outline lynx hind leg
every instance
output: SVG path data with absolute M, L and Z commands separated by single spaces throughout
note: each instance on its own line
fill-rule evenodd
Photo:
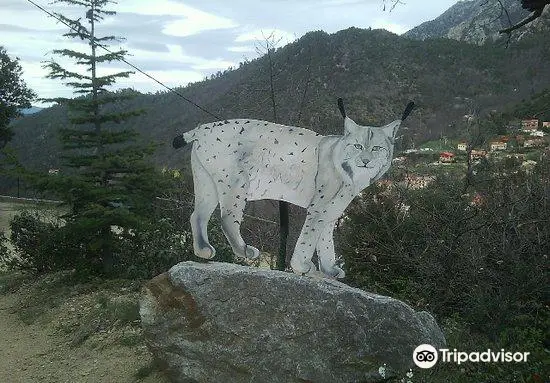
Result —
M 220 197 L 220 204 L 222 229 L 235 255 L 238 257 L 249 259 L 256 259 L 260 253 L 258 249 L 252 246 L 246 244 L 241 234 L 240 229 L 247 200 L 246 196 L 248 188 L 248 181 L 241 179 L 233 185 L 225 186 L 221 186 L 221 190 L 217 190 Z
M 209 220 L 218 203 L 218 196 L 215 184 L 207 170 L 203 167 L 194 150 L 191 155 L 195 200 L 195 207 L 190 219 L 193 239 L 193 247 L 195 255 L 201 258 L 208 259 L 214 258 L 215 254 L 215 249 L 209 242 L 207 230 Z
M 334 247 L 333 233 L 334 231 L 334 224 L 331 223 L 326 225 L 323 229 L 317 243 L 316 249 L 319 262 L 319 268 L 326 276 L 334 278 L 345 278 L 345 272 L 341 268 L 336 265 L 336 257 Z

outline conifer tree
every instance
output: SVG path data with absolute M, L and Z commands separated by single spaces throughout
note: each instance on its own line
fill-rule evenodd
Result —
M 154 188 L 152 167 L 146 162 L 146 156 L 152 152 L 152 147 L 136 143 L 136 134 L 131 129 L 118 125 L 131 117 L 139 115 L 141 111 L 121 110 L 121 101 L 132 96 L 132 91 L 109 92 L 108 87 L 118 79 L 127 77 L 133 72 L 127 71 L 105 75 L 98 75 L 99 65 L 123 60 L 127 52 L 123 50 L 102 49 L 110 42 L 118 40 L 115 36 L 98 37 L 97 26 L 107 16 L 111 16 L 116 13 L 103 8 L 114 1 L 105 0 L 58 0 L 54 3 L 64 3 L 82 8 L 83 17 L 72 19 L 60 14 L 55 15 L 71 29 L 64 36 L 86 43 L 87 47 L 82 51 L 67 49 L 53 50 L 54 54 L 71 59 L 84 70 L 78 71 L 67 70 L 54 60 L 46 62 L 44 67 L 49 69 L 49 78 L 63 80 L 67 86 L 74 88 L 75 99 L 60 98 L 48 99 L 68 106 L 70 126 L 60 128 L 60 139 L 64 150 L 62 155 L 63 167 L 59 175 L 40 178 L 38 185 L 40 189 L 56 195 L 68 204 L 67 229 L 81 253 L 79 257 L 96 272 L 109 274 L 117 270 L 117 254 L 121 241 L 112 231 L 115 226 L 127 232 L 131 229 L 138 229 L 151 215 L 151 201 Z

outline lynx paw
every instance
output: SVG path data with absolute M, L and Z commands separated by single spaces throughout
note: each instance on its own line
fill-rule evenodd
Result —
M 330 268 L 326 270 L 322 270 L 325 275 L 326 276 L 330 278 L 341 279 L 345 277 L 345 272 L 339 267 L 335 265 Z
M 215 250 L 211 245 L 207 245 L 207 246 L 200 248 L 195 248 L 194 251 L 196 256 L 205 259 L 213 259 L 215 256 Z
M 252 246 L 248 245 L 245 245 L 245 258 L 249 260 L 253 260 L 258 258 L 260 254 L 260 251 L 256 248 Z
M 291 260 L 291 266 L 292 270 L 295 274 L 302 275 L 310 275 L 308 276 L 318 275 L 319 272 L 318 272 L 316 267 L 314 263 L 310 261 L 302 262 L 297 262 L 293 260 Z

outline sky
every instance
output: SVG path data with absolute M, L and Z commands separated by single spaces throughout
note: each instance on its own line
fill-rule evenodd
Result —
M 107 17 L 97 27 L 98 36 L 113 35 L 125 38 L 112 44 L 111 49 L 126 49 L 129 54 L 126 59 L 152 76 L 172 87 L 180 86 L 199 81 L 212 74 L 230 67 L 238 67 L 239 63 L 259 57 L 257 49 L 266 36 L 273 34 L 281 47 L 299 38 L 309 31 L 322 30 L 331 33 L 351 27 L 385 29 L 399 35 L 424 22 L 434 19 L 454 4 L 457 0 L 402 0 L 390 11 L 393 1 L 388 0 L 384 11 L 384 0 L 120 0 L 106 9 L 117 11 L 116 15 Z M 72 97 L 72 88 L 65 87 L 60 81 L 45 78 L 47 71 L 42 68 L 44 62 L 54 60 L 70 70 L 80 70 L 78 66 L 51 53 L 55 49 L 87 50 L 88 46 L 62 36 L 69 29 L 38 9 L 26 0 L 0 0 L 0 42 L 11 57 L 18 57 L 23 70 L 23 79 L 41 98 Z M 166 90 L 142 74 L 136 73 L 127 79 L 118 81 L 114 88 L 132 88 L 144 93 Z M 86 17 L 84 8 L 52 3 L 52 0 L 32 0 L 46 9 L 73 18 Z M 118 63 L 102 70 L 101 74 L 132 70 L 124 64 Z M 47 106 L 47 104 L 34 101 L 34 105 Z

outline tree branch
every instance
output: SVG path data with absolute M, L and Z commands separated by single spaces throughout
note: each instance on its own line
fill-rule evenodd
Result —
M 536 9 L 530 16 L 526 18 L 514 25 L 508 28 L 499 31 L 500 34 L 509 34 L 513 31 L 516 30 L 529 23 L 541 16 L 543 9 Z

